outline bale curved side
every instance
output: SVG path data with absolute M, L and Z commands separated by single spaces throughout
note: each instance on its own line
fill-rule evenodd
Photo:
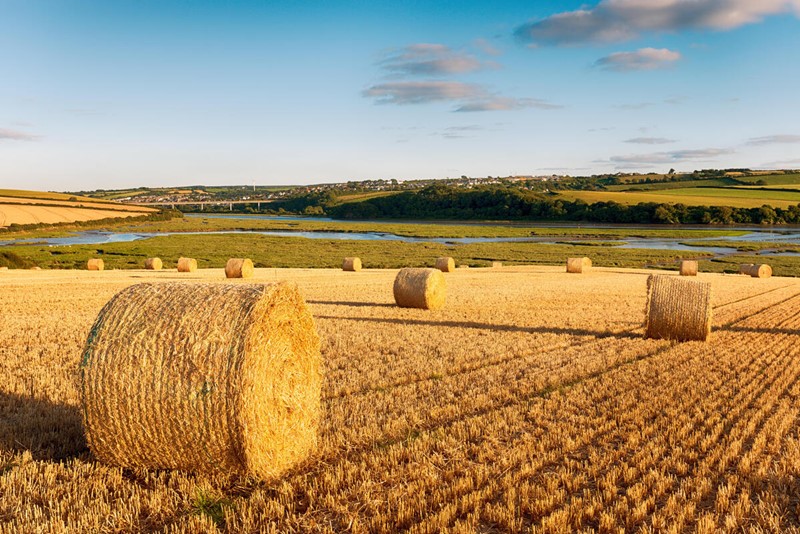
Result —
M 741 274 L 750 275 L 750 271 L 754 266 L 754 264 L 740 264 L 739 269 L 739 274 Z
M 193 272 L 197 270 L 197 262 L 195 258 L 190 258 L 180 257 L 177 263 L 177 268 L 178 272 Z
M 91 271 L 104 271 L 104 260 L 94 258 L 87 261 L 87 269 Z
M 254 273 L 254 268 L 253 263 L 250 259 L 244 258 L 231 258 L 226 262 L 225 272 L 226 278 L 251 278 Z
M 312 317 L 294 284 L 166 284 L 139 284 L 121 291 L 102 309 L 90 333 L 81 364 L 83 421 L 89 446 L 98 461 L 129 468 L 167 468 L 198 472 L 229 472 L 265 479 L 276 477 L 308 455 L 316 445 L 321 392 L 320 345 Z
M 145 269 L 150 270 L 161 270 L 163 266 L 163 261 L 159 258 L 155 257 L 153 258 L 147 258 L 145 261 Z
M 682 260 L 680 266 L 680 276 L 696 276 L 698 272 L 698 262 L 693 260 Z
M 668 339 L 681 341 L 696 340 L 705 341 L 710 333 L 712 320 L 711 288 L 709 283 L 665 275 L 649 275 L 647 283 L 648 292 L 645 316 L 645 338 Z
M 405 268 L 400 270 L 394 281 L 393 290 L 395 300 L 398 306 L 405 307 L 436 310 L 444 306 L 446 295 L 445 277 L 439 269 L 419 268 Z
M 435 268 L 443 272 L 451 272 L 455 270 L 455 260 L 451 257 L 438 257 L 435 263 Z
M 342 270 L 347 271 L 360 271 L 362 268 L 362 263 L 359 257 L 347 257 L 343 259 Z

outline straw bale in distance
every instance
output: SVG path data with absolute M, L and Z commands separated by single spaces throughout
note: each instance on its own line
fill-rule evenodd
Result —
M 356 257 L 344 257 L 342 265 L 342 269 L 345 271 L 360 271 L 362 268 L 362 264 L 360 258 Z
M 37 266 L 34 266 L 30 268 L 30 270 L 34 270 L 39 271 L 37 270 L 42 270 L 41 267 Z
M 306 457 L 316 445 L 320 411 L 321 369 L 320 343 L 311 314 L 294 284 L 192 284 L 174 283 L 145 283 L 126 288 L 113 297 L 100 312 L 88 338 L 81 364 L 83 418 L 88 445 L 96 458 L 104 463 L 127 468 L 163 468 L 189 471 L 235 473 L 266 480 L 277 476 Z
M 0 266 L 0 271 L 7 271 L 9 268 L 6 266 Z
M 440 269 L 420 268 L 405 268 L 400 270 L 394 281 L 393 291 L 395 300 L 398 306 L 405 307 L 435 310 L 443 307 L 445 302 L 446 294 L 445 277 Z
M 161 270 L 163 266 L 163 261 L 159 258 L 155 257 L 153 258 L 147 258 L 145 261 L 145 269 L 152 270 Z
M 712 320 L 711 288 L 709 283 L 666 275 L 650 275 L 647 283 L 648 293 L 646 309 L 646 338 L 669 339 L 681 341 L 694 340 L 705 341 L 710 333 Z
M 772 269 L 770 265 L 766 264 L 743 264 L 740 268 L 740 273 L 748 275 L 752 277 L 761 278 L 768 278 L 772 276 Z
M 254 273 L 254 268 L 253 263 L 250 259 L 236 258 L 231 258 L 226 262 L 225 273 L 227 278 L 251 278 Z
M 581 273 L 586 272 L 590 270 L 592 266 L 592 262 L 590 258 L 586 257 L 581 257 L 579 258 L 568 258 L 566 266 L 568 273 Z
M 698 272 L 698 262 L 693 260 L 682 260 L 680 266 L 680 276 L 696 276 Z
M 435 268 L 443 272 L 451 272 L 455 270 L 455 260 L 451 257 L 440 257 L 436 259 Z
M 104 271 L 104 261 L 101 259 L 94 258 L 87 261 L 87 269 L 91 271 Z
M 178 272 L 193 272 L 197 270 L 197 262 L 195 258 L 189 258 L 182 257 L 178 259 L 177 268 Z
M 500 268 L 503 266 L 502 262 L 498 261 L 492 261 L 491 266 L 493 268 Z

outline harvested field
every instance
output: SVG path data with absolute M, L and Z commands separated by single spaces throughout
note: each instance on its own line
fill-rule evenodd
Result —
M 153 211 L 131 210 L 124 206 L 119 209 L 99 209 L 67 206 L 61 205 L 31 205 L 11 203 L 0 203 L 0 227 L 16 224 L 24 225 L 29 224 L 51 224 L 112 218 L 136 217 Z
M 792 531 L 800 526 L 800 280 L 700 273 L 696 279 L 711 283 L 715 333 L 707 343 L 643 339 L 647 271 L 599 268 L 577 278 L 557 266 L 457 270 L 447 275 L 447 307 L 437 311 L 396 308 L 391 289 L 397 270 L 368 270 L 355 277 L 338 269 L 256 269 L 252 282 L 288 279 L 298 283 L 314 314 L 321 338 L 324 374 L 320 446 L 310 459 L 276 483 L 264 484 L 230 477 L 107 467 L 91 459 L 81 429 L 78 366 L 86 337 L 99 310 L 118 290 L 140 281 L 225 281 L 219 268 L 180 275 L 173 271 L 7 271 L 0 279 L 3 320 L 0 332 L 0 400 L 0 532 L 133 531 L 159 529 L 177 532 L 474 532 L 667 531 Z

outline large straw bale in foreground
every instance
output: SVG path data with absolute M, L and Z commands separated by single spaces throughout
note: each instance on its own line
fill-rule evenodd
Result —
M 438 257 L 435 263 L 435 268 L 443 272 L 451 272 L 455 270 L 455 260 L 451 257 Z
M 567 261 L 566 268 L 568 273 L 581 273 L 586 272 L 590 270 L 592 266 L 592 262 L 590 258 L 586 257 L 581 257 L 577 258 L 568 258 Z
M 307 456 L 316 444 L 320 407 L 321 373 L 320 344 L 310 312 L 294 284 L 215 284 L 149 283 L 132 286 L 119 292 L 101 311 L 89 335 L 81 365 L 83 414 L 88 444 L 98 460 L 122 467 L 174 468 L 188 471 L 236 473 L 263 479 L 275 477 Z
M 94 258 L 87 261 L 87 269 L 91 271 L 104 271 L 104 261 L 101 259 Z
M 772 269 L 770 265 L 766 264 L 741 264 L 740 267 L 740 274 L 744 274 L 748 275 L 752 277 L 761 278 L 768 278 L 772 276 Z
M 445 278 L 441 270 L 426 268 L 405 268 L 400 270 L 395 279 L 393 289 L 395 300 L 398 306 L 403 307 L 417 308 L 434 310 L 444 306 L 446 294 Z
M 698 262 L 693 260 L 682 260 L 680 266 L 680 276 L 696 276 L 698 272 Z
M 345 271 L 360 271 L 362 268 L 362 263 L 359 257 L 347 257 L 343 259 L 342 268 Z
M 705 341 L 710 333 L 712 320 L 711 292 L 710 283 L 666 275 L 650 275 L 647 282 L 648 292 L 646 311 L 646 327 L 645 338 L 670 339 L 681 341 L 694 340 Z
M 193 272 L 197 270 L 197 262 L 195 258 L 190 258 L 180 257 L 177 263 L 177 268 L 178 272 Z
M 252 260 L 245 258 L 232 258 L 227 261 L 225 269 L 225 274 L 227 278 L 251 278 L 254 273 L 254 266 Z
M 147 258 L 145 261 L 145 269 L 150 270 L 161 270 L 163 266 L 163 261 L 159 258 L 155 257 L 153 258 Z

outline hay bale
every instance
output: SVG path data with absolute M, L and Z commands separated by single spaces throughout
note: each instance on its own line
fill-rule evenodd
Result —
M 740 266 L 740 273 L 748 275 L 752 277 L 759 278 L 768 278 L 772 276 L 772 269 L 770 265 L 766 264 L 744 264 Z
M 34 270 L 37 271 L 42 270 L 41 267 L 37 266 L 34 266 L 30 268 L 30 270 Z
M 197 270 L 197 262 L 195 258 L 189 258 L 182 257 L 178 259 L 177 268 L 178 272 L 193 272 Z
M 455 270 L 455 260 L 451 257 L 438 257 L 435 263 L 435 268 L 443 272 L 451 272 Z
M 362 264 L 360 258 L 356 257 L 344 257 L 342 265 L 342 270 L 347 271 L 360 271 L 362 268 Z
M 492 261 L 491 263 L 491 267 L 494 268 L 500 268 L 503 266 L 502 262 L 498 261 Z
M 648 292 L 646 311 L 645 338 L 668 339 L 681 341 L 694 340 L 705 341 L 710 333 L 712 320 L 711 288 L 709 283 L 666 275 L 650 275 L 647 282 Z
M 457 267 L 460 269 L 469 269 L 470 267 L 470 265 L 466 264 L 462 264 Z
M 147 258 L 145 261 L 145 269 L 150 270 L 161 270 L 163 266 L 163 261 L 159 258 L 155 257 L 153 258 Z
M 592 266 L 592 262 L 590 258 L 586 257 L 581 257 L 579 258 L 568 258 L 567 261 L 566 268 L 568 273 L 579 273 L 588 272 Z
M 696 276 L 698 272 L 698 262 L 693 260 L 682 260 L 680 266 L 680 276 Z
M 88 446 L 99 461 L 127 468 L 166 468 L 197 472 L 235 473 L 262 479 L 274 478 L 307 456 L 316 446 L 320 409 L 321 377 L 320 343 L 311 314 L 294 284 L 223 284 L 147 283 L 128 287 L 112 298 L 100 312 L 90 332 L 81 363 L 82 411 Z
M 87 261 L 87 269 L 91 271 L 104 271 L 104 260 L 94 258 Z
M 393 292 L 397 306 L 435 310 L 444 306 L 446 295 L 445 279 L 441 270 L 426 268 L 405 268 L 400 270 L 394 281 Z
M 0 271 L 5 271 L 9 270 L 8 266 L 0 266 Z
M 253 263 L 250 259 L 232 258 L 226 262 L 225 272 L 226 278 L 251 278 L 254 273 L 254 268 Z

